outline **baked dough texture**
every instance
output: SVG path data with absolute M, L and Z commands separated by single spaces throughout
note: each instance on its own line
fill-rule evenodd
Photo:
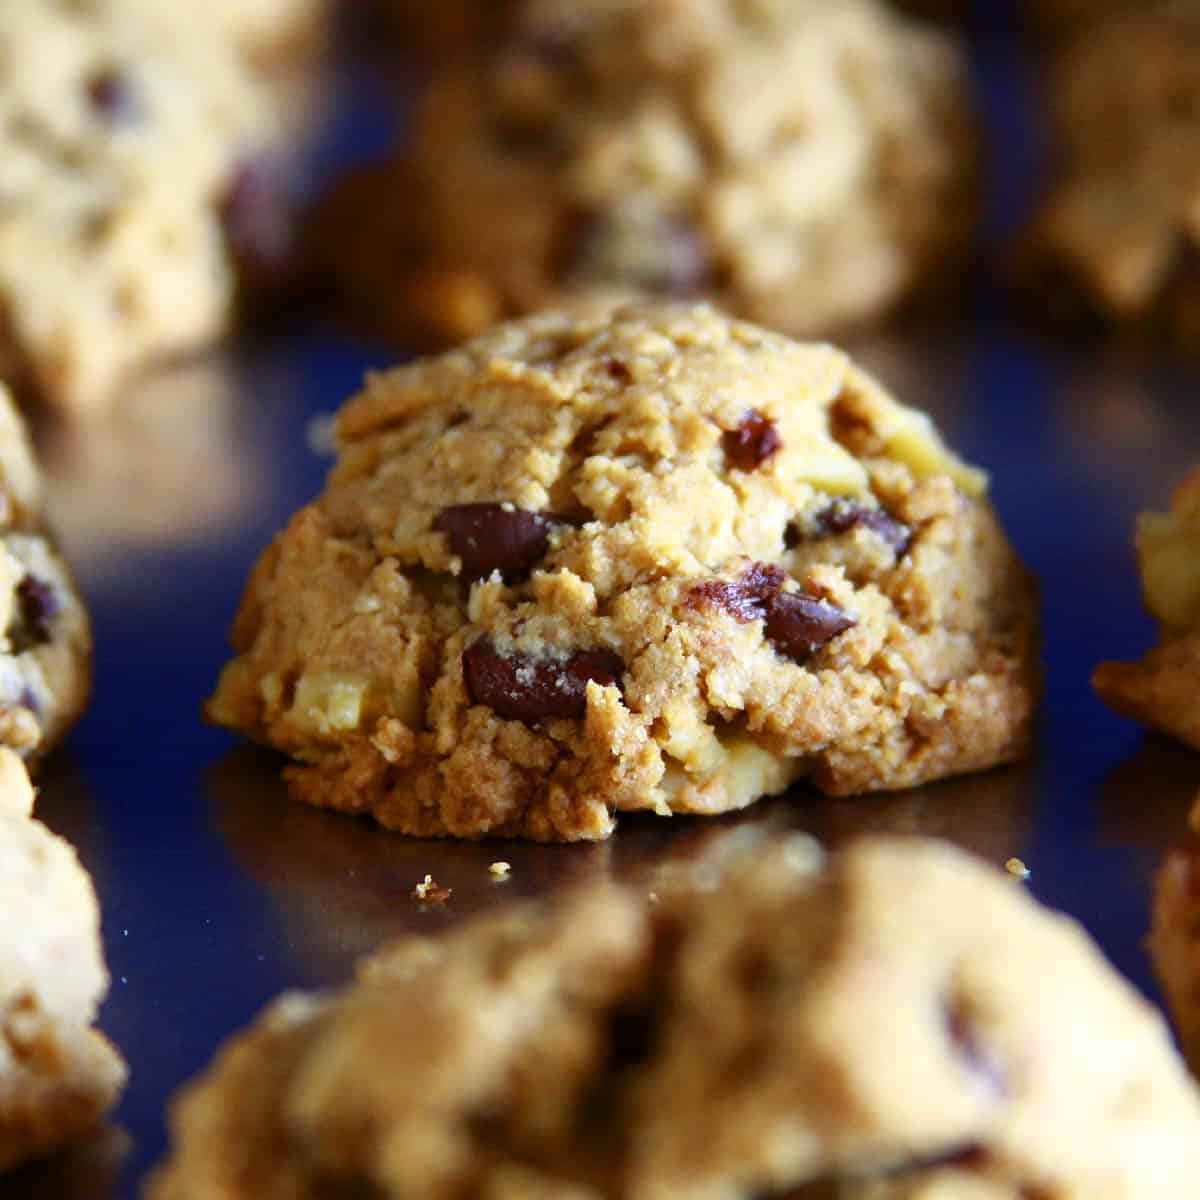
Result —
M 289 753 L 291 791 L 313 805 L 372 814 L 386 827 L 422 836 L 524 836 L 542 841 L 605 838 L 618 811 L 717 813 L 742 807 L 804 775 L 834 794 L 904 787 L 1010 760 L 1024 752 L 1037 689 L 1031 585 L 983 497 L 986 477 L 948 452 L 926 416 L 898 404 L 837 349 L 800 344 L 700 306 L 650 304 L 582 315 L 557 312 L 506 325 L 450 354 L 373 376 L 337 417 L 340 455 L 321 498 L 300 510 L 254 568 L 232 631 L 235 652 L 207 709 L 211 719 Z
M 1051 102 L 1059 145 L 1056 177 L 1027 237 L 1026 263 L 1036 303 L 1085 328 L 1124 329 L 1194 348 L 1200 345 L 1200 227 L 1194 217 L 1200 200 L 1200 125 L 1194 115 L 1200 100 L 1200 6 L 1192 0 L 1162 0 L 1124 7 L 1085 29 L 1061 52 L 1051 75 Z
M 393 161 L 342 181 L 313 223 L 314 258 L 352 318 L 407 343 L 414 337 L 451 342 L 477 334 L 499 319 L 534 312 L 572 298 L 612 292 L 710 298 L 745 317 L 796 335 L 825 334 L 872 321 L 916 294 L 940 289 L 974 222 L 974 138 L 964 51 L 953 35 L 910 21 L 871 0 L 529 0 L 516 8 L 507 34 L 437 81 L 423 109 L 413 141 Z
M 1093 685 L 1103 700 L 1118 712 L 1200 749 L 1200 470 L 1195 471 L 1175 490 L 1168 513 L 1143 513 L 1137 521 L 1136 546 L 1145 599 L 1160 628 L 1159 643 L 1135 663 L 1105 662 L 1093 672 Z
M 282 126 L 271 88 L 259 82 L 225 9 L 141 0 L 24 0 L 6 4 L 0 27 L 0 377 L 64 410 L 101 409 L 115 400 L 119 386 L 144 368 L 212 341 L 232 320 L 236 255 L 265 252 L 273 235 L 262 160 L 275 150 Z M 240 5 L 238 12 L 267 12 L 257 3 Z
M 125 1067 L 115 1049 L 91 1026 L 109 982 L 101 951 L 98 906 L 91 882 L 70 846 L 31 817 L 34 797 L 25 768 L 13 751 L 0 746 L 0 1009 L 0 1170 L 45 1153 L 90 1129 L 114 1102 L 125 1080 Z
M 659 885 L 650 903 L 641 889 L 603 885 L 465 925 L 442 940 L 401 942 L 367 963 L 358 982 L 331 997 L 286 996 L 220 1052 L 213 1066 L 172 1105 L 173 1155 L 149 1188 L 149 1200 L 517 1200 L 751 1200 L 764 1195 L 813 1200 L 1183 1200 L 1200 1194 L 1192 1167 L 1200 1134 L 1200 1101 L 1156 1011 L 1116 976 L 1078 925 L 1038 907 L 1016 882 L 943 843 L 891 838 L 863 840 L 827 862 L 811 839 L 794 837 L 754 848 Z

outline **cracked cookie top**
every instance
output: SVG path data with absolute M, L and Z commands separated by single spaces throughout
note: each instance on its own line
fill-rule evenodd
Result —
M 902 786 L 1004 760 L 1022 749 L 1033 702 L 1032 601 L 1026 578 L 982 497 L 986 479 L 947 450 L 926 417 L 895 402 L 835 348 L 795 343 L 702 306 L 640 305 L 585 316 L 557 312 L 506 326 L 446 356 L 374 376 L 338 417 L 339 458 L 320 500 L 300 511 L 255 568 L 232 634 L 236 653 L 208 707 L 212 718 L 286 750 L 303 764 L 289 775 L 295 792 L 316 804 L 373 812 L 384 824 L 414 833 L 513 834 L 549 839 L 605 836 L 617 810 L 725 812 L 806 774 L 833 792 Z

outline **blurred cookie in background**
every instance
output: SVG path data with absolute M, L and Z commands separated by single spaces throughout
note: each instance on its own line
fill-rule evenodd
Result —
M 294 108 L 243 54 L 241 38 L 230 39 L 230 19 L 276 7 L 219 5 L 213 21 L 206 9 L 120 0 L 81 5 L 65 0 L 34 0 L 7 6 L 0 28 L 0 280 L 0 377 L 64 412 L 107 408 L 120 385 L 148 368 L 211 341 L 231 327 L 240 280 L 251 279 L 256 290 L 286 268 L 290 237 L 281 153 L 294 128 Z M 269 27 L 247 20 L 246 36 Z
M 1093 673 L 1093 685 L 1103 700 L 1118 712 L 1200 749 L 1200 469 L 1196 469 L 1176 488 L 1168 513 L 1142 513 L 1137 522 L 1136 545 L 1145 603 L 1160 625 L 1159 643 L 1135 663 L 1104 662 Z
M 412 149 L 342 180 L 316 209 L 307 244 L 315 272 L 350 322 L 397 341 L 452 341 L 473 335 L 497 320 L 565 300 L 636 293 L 708 297 L 751 319 L 796 334 L 824 333 L 873 322 L 916 297 L 948 286 L 974 223 L 975 142 L 964 48 L 950 35 L 899 17 L 874 0 L 839 3 L 717 0 L 590 0 L 525 0 L 505 37 L 490 45 L 483 60 L 442 73 L 423 105 Z
M 1191 845 L 1177 847 L 1167 855 L 1155 879 L 1152 929 L 1147 945 L 1183 1049 L 1193 1070 L 1200 1073 L 1200 847 L 1194 840 Z
M 1057 326 L 1094 333 L 1126 331 L 1193 349 L 1200 347 L 1200 228 L 1194 216 L 1200 201 L 1200 5 L 1194 0 L 1164 0 L 1121 12 L 1090 26 L 1061 51 L 1051 68 L 1050 101 L 1058 147 L 1051 186 L 1026 236 L 1019 267 L 1029 304 Z
M 43 483 L 23 422 L 5 390 L 0 384 L 0 746 L 9 746 L 27 759 L 40 758 L 53 748 L 80 714 L 91 690 L 92 637 L 89 618 L 71 573 L 47 527 Z
M 1120 1197 L 1155 1200 L 1178 1194 L 1200 1136 L 1200 1102 L 1156 1010 L 1117 976 L 1079 925 L 1042 908 L 1012 879 L 939 842 L 869 837 L 828 858 L 811 838 L 794 836 L 757 844 L 664 883 L 652 899 L 631 886 L 595 886 L 467 923 L 441 939 L 407 939 L 364 962 L 356 982 L 328 995 L 286 994 L 229 1044 L 171 1106 L 171 1157 L 149 1182 L 147 1200 L 312 1200 L 333 1195 L 450 1200 L 466 1197 L 676 1198 L 898 1200 L 902 1197 Z
M 45 1154 L 91 1130 L 114 1102 L 124 1084 L 127 1069 L 116 1051 L 93 1026 L 98 1007 L 109 985 L 102 954 L 98 907 L 91 881 L 69 845 L 32 817 L 34 794 L 24 766 L 12 751 L 0 746 L 0 908 L 5 918 L 0 936 L 0 1012 L 4 1030 L 0 1048 L 0 1171 Z

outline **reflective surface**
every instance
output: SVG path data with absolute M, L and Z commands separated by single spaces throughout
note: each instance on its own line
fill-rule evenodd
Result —
M 1139 601 L 1128 538 L 1138 508 L 1164 504 L 1170 486 L 1200 454 L 1196 367 L 1163 361 L 1138 365 L 1092 351 L 1052 351 L 1019 333 L 994 297 L 982 294 L 966 331 L 874 342 L 861 352 L 906 401 L 932 409 L 957 447 L 992 470 L 995 502 L 1043 588 L 1048 681 L 1036 753 L 1027 764 L 902 795 L 833 801 L 800 789 L 731 820 L 626 818 L 612 842 L 597 846 L 460 845 L 402 839 L 350 818 L 300 809 L 284 800 L 276 758 L 202 725 L 197 714 L 225 655 L 225 633 L 249 565 L 294 509 L 317 492 L 328 464 L 308 446 L 309 420 L 334 408 L 355 388 L 364 368 L 391 362 L 389 353 L 306 333 L 187 369 L 136 394 L 116 422 L 99 430 L 41 430 L 59 525 L 95 615 L 98 650 L 95 698 L 86 719 L 41 777 L 41 816 L 77 844 L 101 894 L 113 988 L 102 1023 L 131 1060 L 133 1081 L 115 1120 L 122 1130 L 0 1183 L 0 1197 L 133 1198 L 138 1177 L 164 1149 L 163 1108 L 169 1092 L 208 1061 L 217 1045 L 282 988 L 331 985 L 345 979 L 356 957 L 399 932 L 441 930 L 477 911 L 587 878 L 647 872 L 749 822 L 804 828 L 833 843 L 870 828 L 947 836 L 998 863 L 1015 854 L 1029 864 L 1034 893 L 1081 918 L 1120 969 L 1151 990 L 1144 954 L 1149 875 L 1162 849 L 1182 834 L 1187 808 L 1200 782 L 1200 755 L 1143 737 L 1096 702 L 1086 680 L 1097 658 L 1135 655 L 1153 635 Z M 409 894 L 427 872 L 453 892 L 446 905 L 421 906 Z M 496 883 L 486 869 L 497 858 L 512 863 L 511 879 Z M 995 98 L 1008 84 L 986 81 Z M 1017 133 L 999 128 L 1001 147 Z

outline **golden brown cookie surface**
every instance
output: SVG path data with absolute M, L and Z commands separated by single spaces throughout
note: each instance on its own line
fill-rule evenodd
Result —
M 421 835 L 517 835 L 547 840 L 607 837 L 618 811 L 723 813 L 808 775 L 832 793 L 897 788 L 1007 760 L 1023 752 L 1034 701 L 1033 601 L 1026 576 L 981 495 L 985 477 L 947 452 L 926 417 L 896 403 L 835 348 L 798 344 L 700 306 L 644 305 L 586 316 L 553 313 L 506 326 L 446 356 L 376 376 L 339 414 L 340 457 L 321 499 L 299 512 L 254 569 L 232 634 L 236 653 L 207 709 L 211 718 L 293 755 L 292 790 L 313 804 L 372 814 L 386 826 Z

